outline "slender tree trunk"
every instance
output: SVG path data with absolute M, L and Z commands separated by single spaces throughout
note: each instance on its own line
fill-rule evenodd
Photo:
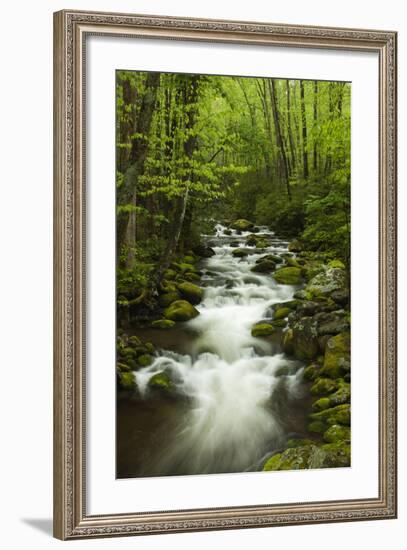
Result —
M 283 179 L 286 186 L 287 194 L 291 201 L 291 192 L 289 180 L 289 169 L 287 157 L 284 142 L 282 136 L 279 114 L 278 109 L 278 102 L 276 93 L 276 89 L 274 80 L 268 80 L 269 86 L 269 90 L 272 107 L 274 121 L 275 125 L 277 141 L 281 156 L 282 162 Z
M 313 132 L 313 169 L 315 175 L 317 173 L 318 163 L 318 158 L 317 135 L 318 113 L 318 81 L 314 81 L 314 87 L 313 110 L 313 121 L 314 125 Z
M 295 149 L 295 144 L 292 129 L 292 124 L 291 101 L 291 96 L 290 85 L 289 80 L 286 80 L 286 89 L 287 111 L 287 128 L 290 148 L 292 168 L 294 172 L 296 169 L 297 163 Z
M 329 123 L 331 126 L 334 116 L 334 110 L 333 89 L 334 83 L 330 82 L 329 85 Z M 331 169 L 332 162 L 332 158 L 331 149 L 329 143 L 328 144 L 326 154 L 324 170 L 324 175 L 327 176 Z
M 338 116 L 341 117 L 342 115 L 343 95 L 343 94 L 345 83 L 340 82 L 339 84 L 338 82 L 338 99 L 337 103 L 338 109 Z
M 300 130 L 299 125 L 298 114 L 300 110 L 298 104 L 297 97 L 298 81 L 296 79 L 293 83 L 292 104 L 293 102 L 292 117 L 294 123 L 293 130 L 294 128 L 296 158 L 297 158 L 298 163 L 301 156 L 301 141 Z
M 241 89 L 248 107 L 249 113 L 251 118 L 252 128 L 256 128 L 255 113 L 255 111 L 252 104 L 249 100 L 246 89 L 240 79 L 236 79 Z
M 301 113 L 302 135 L 303 159 L 303 173 L 304 179 L 308 179 L 309 175 L 307 145 L 308 147 L 307 136 L 307 127 L 306 118 L 305 103 L 304 82 L 300 79 L 300 86 L 301 108 Z
M 267 96 L 266 79 L 256 79 L 256 82 L 258 94 L 261 101 L 263 114 L 264 123 L 264 127 L 269 141 L 269 147 L 267 147 L 263 150 L 263 154 L 265 162 L 266 176 L 269 181 L 271 178 L 271 165 L 273 161 L 273 149 L 274 151 L 273 142 L 274 142 L 271 124 L 271 120 Z
M 119 142 L 123 144 L 127 144 L 131 142 L 131 135 L 134 133 L 136 120 L 135 113 L 135 108 L 137 101 L 137 93 L 136 86 L 132 86 L 131 82 L 128 78 L 124 78 L 120 82 L 122 86 L 123 100 L 124 105 L 128 106 L 132 106 L 131 112 L 127 113 L 124 120 L 122 120 L 118 126 L 118 130 Z M 124 173 L 129 161 L 129 151 L 127 147 L 118 148 L 117 157 L 117 168 L 119 172 Z

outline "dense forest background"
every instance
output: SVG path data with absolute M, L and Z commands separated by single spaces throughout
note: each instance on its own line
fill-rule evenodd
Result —
M 201 234 L 213 232 L 214 222 L 244 218 L 256 224 L 267 225 L 280 236 L 300 238 L 307 248 L 342 260 L 349 269 L 350 253 L 350 83 L 333 82 L 117 71 L 117 251 L 118 257 L 117 288 L 119 309 L 142 303 L 154 308 L 154 296 L 165 271 L 173 260 L 199 245 Z

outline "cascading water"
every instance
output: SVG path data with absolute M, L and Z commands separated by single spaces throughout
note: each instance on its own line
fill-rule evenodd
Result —
M 164 475 L 246 471 L 258 469 L 265 456 L 283 444 L 288 432 L 287 418 L 290 414 L 290 407 L 301 398 L 302 380 L 302 368 L 298 361 L 289 360 L 272 342 L 251 336 L 251 327 L 258 321 L 272 318 L 272 304 L 292 299 L 295 287 L 277 284 L 271 276 L 253 273 L 251 269 L 259 257 L 267 253 L 280 254 L 287 252 L 287 244 L 277 238 L 266 228 L 259 229 L 269 240 L 269 246 L 260 250 L 244 245 L 249 232 L 225 234 L 225 227 L 217 224 L 215 237 L 208 237 L 216 254 L 203 262 L 201 268 L 203 272 L 202 283 L 205 287 L 204 298 L 198 307 L 199 316 L 185 324 L 185 328 L 194 334 L 187 355 L 161 349 L 151 365 L 136 372 L 137 384 L 144 400 L 149 400 L 148 380 L 157 372 L 165 371 L 170 374 L 178 393 L 186 398 L 176 422 L 162 427 L 159 451 L 151 454 L 137 475 Z M 233 256 L 236 245 L 243 246 L 251 252 L 244 259 Z

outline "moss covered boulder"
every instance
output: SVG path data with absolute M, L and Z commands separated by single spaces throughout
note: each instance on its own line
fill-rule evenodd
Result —
M 291 328 L 293 332 L 292 342 L 293 352 L 292 352 L 295 357 L 300 360 L 308 360 L 316 358 L 319 354 L 319 350 L 317 325 L 312 317 L 301 317 L 291 322 Z
M 164 311 L 164 317 L 172 321 L 179 322 L 183 322 L 188 321 L 194 318 L 199 315 L 199 312 L 192 304 L 185 300 L 178 300 L 174 302 L 168 307 Z
M 269 245 L 269 244 L 266 240 L 262 239 L 257 240 L 257 241 L 255 245 L 257 249 L 263 249 L 268 247 Z
M 163 279 L 159 287 L 160 292 L 163 293 L 176 292 L 177 290 L 177 284 L 175 280 L 173 280 Z
M 311 433 L 321 434 L 322 435 L 326 429 L 326 424 L 322 421 L 318 420 L 316 421 L 312 421 L 308 426 L 308 431 Z
M 310 261 L 305 261 L 304 265 L 303 266 L 303 272 L 305 280 L 308 282 L 310 281 L 319 274 L 326 271 L 327 267 L 322 261 L 318 261 L 312 260 Z
M 335 406 L 343 404 L 350 403 L 351 395 L 350 384 L 345 382 L 346 381 L 341 382 L 338 390 L 330 396 L 330 405 Z
M 338 305 L 334 301 L 329 298 L 323 298 L 314 303 L 317 305 L 315 319 L 318 324 L 318 334 L 321 336 L 332 336 L 341 333 L 348 332 L 350 328 L 350 319 L 349 312 L 342 309 L 338 309 Z M 313 302 L 305 302 L 309 304 Z
M 137 388 L 137 386 L 135 378 L 132 372 L 121 372 L 118 377 L 119 386 L 123 389 L 129 391 L 135 391 Z
M 256 246 L 258 239 L 255 235 L 251 234 L 253 235 L 249 235 L 246 240 L 246 245 L 251 246 Z
M 273 320 L 277 320 L 286 318 L 292 311 L 290 308 L 286 307 L 279 307 L 275 309 L 273 317 Z
M 142 345 L 142 340 L 141 342 L 140 338 L 135 335 L 133 335 L 128 338 L 128 342 L 129 346 L 136 347 Z
M 176 270 L 172 269 L 166 269 L 164 273 L 164 279 L 170 280 L 174 280 L 176 278 L 177 274 Z
M 120 349 L 119 353 L 120 357 L 122 357 L 127 363 L 127 360 L 136 359 L 138 354 L 138 347 L 134 347 L 128 346 L 121 349 Z
M 328 262 L 328 267 L 333 268 L 345 269 L 345 265 L 344 264 L 341 260 L 335 259 Z
M 155 374 L 151 377 L 148 383 L 148 388 L 159 390 L 165 393 L 172 393 L 174 389 L 174 385 L 169 375 L 164 371 Z
M 291 241 L 288 246 L 288 250 L 291 252 L 300 252 L 302 251 L 304 247 L 302 243 L 298 240 L 296 239 L 292 241 Z
M 283 453 L 278 453 L 271 457 L 265 464 L 263 468 L 264 471 L 279 471 L 283 470 L 314 469 L 349 466 L 350 462 L 350 450 L 348 445 L 344 444 L 328 444 L 320 446 L 313 444 L 306 444 L 304 445 L 286 449 Z
M 163 307 L 167 307 L 172 303 L 180 299 L 181 297 L 180 293 L 177 291 L 170 291 L 172 292 L 167 292 L 160 295 L 158 300 L 160 305 Z
M 285 262 L 287 266 L 292 267 L 297 267 L 301 269 L 301 266 L 299 262 L 296 258 L 292 257 L 286 257 Z
M 247 231 L 253 228 L 254 227 L 254 223 L 248 220 L 244 219 L 238 219 L 232 223 L 230 227 L 233 229 L 243 231 Z
M 339 386 L 337 381 L 326 378 L 317 378 L 312 386 L 310 391 L 312 395 L 319 396 L 325 396 L 337 390 Z
M 271 335 L 274 331 L 275 330 L 272 324 L 268 323 L 259 323 L 255 325 L 252 328 L 251 332 L 252 336 L 257 337 L 267 336 Z
M 185 280 L 193 282 L 200 282 L 201 278 L 199 274 L 191 272 L 188 272 L 183 275 L 183 276 Z
M 210 247 L 203 244 L 200 244 L 193 248 L 194 255 L 195 254 L 200 257 L 205 258 L 209 258 L 215 255 L 216 254 L 214 250 Z
M 240 248 L 236 248 L 236 249 L 232 251 L 232 255 L 235 257 L 241 258 L 246 257 L 249 253 L 250 252 L 246 249 Z
M 324 363 L 320 373 L 331 378 L 337 378 L 349 372 L 350 366 L 350 332 L 341 333 L 329 339 L 326 344 L 324 362 Z
M 267 254 L 257 259 L 255 263 L 260 263 L 260 262 L 268 260 L 274 262 L 275 264 L 279 264 L 283 262 L 283 258 L 282 257 L 275 254 Z
M 324 410 L 328 409 L 331 405 L 329 397 L 323 397 L 314 402 L 312 406 L 313 410 L 318 411 Z
M 350 404 L 344 404 L 315 413 L 310 414 L 310 419 L 313 421 L 319 421 L 324 423 L 327 427 L 338 424 L 345 426 L 350 426 Z
M 177 265 L 179 265 L 179 269 L 183 275 L 184 274 L 189 272 L 194 273 L 198 273 L 198 271 L 196 267 L 192 264 L 186 263 L 181 263 Z
M 145 349 L 146 349 L 148 353 L 154 353 L 154 345 L 150 342 L 146 342 L 144 343 Z
M 191 303 L 193 304 L 197 304 L 201 302 L 203 295 L 203 290 L 198 286 L 190 282 L 184 282 L 180 284 L 179 283 L 178 288 L 183 297 Z
M 340 441 L 350 441 L 350 427 L 334 424 L 325 431 L 323 435 L 323 439 L 328 443 L 336 443 Z
M 305 368 L 303 374 L 304 379 L 310 381 L 314 381 L 319 375 L 320 370 L 321 366 L 316 363 L 312 363 Z
M 292 285 L 300 284 L 302 280 L 302 272 L 301 268 L 295 267 L 284 267 L 277 270 L 274 274 L 274 278 L 279 284 L 283 284 Z
M 320 447 L 327 454 L 324 461 L 325 467 L 329 468 L 344 467 L 349 467 L 351 463 L 351 449 L 349 444 L 345 441 L 340 441 L 338 442 L 325 444 Z
M 312 298 L 312 294 L 304 289 L 299 289 L 301 290 L 297 290 L 294 294 L 294 298 L 298 300 L 311 300 Z
M 297 447 L 286 449 L 283 453 L 278 453 L 268 459 L 263 468 L 263 471 L 271 471 L 292 470 L 305 469 L 310 468 L 311 456 L 318 448 L 312 445 L 306 445 L 304 446 Z
M 313 297 L 318 297 L 329 296 L 335 291 L 347 289 L 347 275 L 345 270 L 340 268 L 333 268 L 331 267 L 319 273 L 309 281 L 305 289 Z
M 137 359 L 137 364 L 141 367 L 145 367 L 150 366 L 153 360 L 151 355 L 147 354 L 142 354 L 144 355 L 140 355 Z
M 117 365 L 117 369 L 118 373 L 129 372 L 131 371 L 131 369 L 130 365 L 124 363 L 118 362 Z
M 274 262 L 270 260 L 265 260 L 255 264 L 251 269 L 252 272 L 259 273 L 268 273 L 272 272 L 275 268 L 276 266 Z
M 175 325 L 175 322 L 171 320 L 167 319 L 160 319 L 152 322 L 151 326 L 154 328 L 165 330 L 170 329 Z

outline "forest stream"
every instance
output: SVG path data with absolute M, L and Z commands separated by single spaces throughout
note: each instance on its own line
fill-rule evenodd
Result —
M 199 316 L 168 331 L 148 328 L 134 330 L 139 337 L 153 342 L 156 349 L 152 364 L 134 372 L 139 392 L 137 397 L 122 396 L 118 399 L 117 470 L 122 477 L 199 474 L 261 470 L 266 460 L 277 450 L 282 448 L 289 437 L 303 437 L 306 432 L 307 416 L 311 408 L 311 399 L 302 375 L 305 366 L 299 361 L 285 356 L 280 345 L 281 330 L 266 338 L 254 338 L 250 331 L 256 322 L 272 319 L 272 305 L 291 300 L 298 286 L 278 284 L 271 276 L 250 271 L 263 254 L 287 255 L 287 243 L 263 226 L 258 229 L 268 240 L 268 247 L 260 250 L 245 244 L 250 232 L 230 230 L 218 223 L 215 235 L 203 235 L 202 240 L 214 250 L 215 255 L 201 260 L 199 267 L 202 273 L 201 284 L 204 290 L 203 300 L 198 306 Z M 171 373 L 177 397 L 151 391 L 148 384 L 152 376 L 164 370 Z M 233 255 L 233 251 L 242 246 L 250 253 L 241 259 Z

